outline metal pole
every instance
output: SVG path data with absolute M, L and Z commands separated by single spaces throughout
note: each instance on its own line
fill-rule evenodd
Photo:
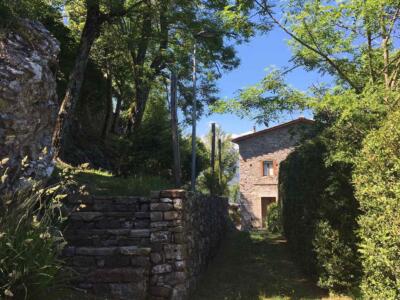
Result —
M 211 125 L 211 135 L 212 133 L 211 140 L 211 164 L 212 176 L 214 176 L 215 170 L 215 155 L 216 137 L 216 125 L 217 124 L 213 123 Z
M 219 168 L 219 183 L 222 184 L 222 173 L 223 169 L 222 162 L 222 141 L 220 137 L 219 136 L 218 143 L 218 152 Z
M 196 61 L 197 40 L 194 41 L 193 56 L 193 97 L 192 118 L 192 159 L 191 180 L 191 189 L 194 193 L 196 190 L 196 126 L 197 110 L 196 89 L 196 71 L 197 73 L 196 66 L 197 68 Z

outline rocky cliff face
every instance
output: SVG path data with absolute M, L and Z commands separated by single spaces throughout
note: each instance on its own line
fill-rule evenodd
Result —
M 0 41 L 0 169 L 0 178 L 5 172 L 9 176 L 3 176 L 3 187 L 21 184 L 29 178 L 41 179 L 48 176 L 53 171 L 51 140 L 58 107 L 58 103 L 56 91 L 56 83 L 57 57 L 60 50 L 59 42 L 40 23 L 26 20 L 20 20 L 18 30 L 6 34 Z M 26 157 L 24 164 L 20 162 Z

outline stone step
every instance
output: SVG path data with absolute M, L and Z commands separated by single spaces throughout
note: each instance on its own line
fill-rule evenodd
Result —
M 130 246 L 112 247 L 81 247 L 67 246 L 64 250 L 64 256 L 68 257 L 79 256 L 112 256 L 116 255 L 135 256 L 147 256 L 151 253 L 151 248 L 147 247 Z
M 70 245 L 79 246 L 117 246 L 136 245 L 145 246 L 149 245 L 150 241 L 150 229 L 130 229 L 124 228 L 122 229 L 89 229 L 67 230 L 65 231 L 64 235 L 67 241 Z
M 116 218 L 132 218 L 132 217 L 136 219 L 149 219 L 150 217 L 150 213 L 148 212 L 123 211 L 122 211 L 75 211 L 70 214 L 70 216 L 69 220 L 72 221 L 82 221 L 89 222 L 109 217 Z

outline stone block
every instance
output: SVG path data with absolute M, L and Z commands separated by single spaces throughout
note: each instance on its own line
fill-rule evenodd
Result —
M 64 247 L 64 248 L 62 252 L 62 255 L 66 257 L 70 257 L 75 255 L 76 248 L 72 246 L 68 246 Z
M 73 265 L 75 266 L 84 267 L 88 267 L 95 266 L 95 258 L 90 256 L 76 256 L 74 257 L 73 258 Z
M 96 220 L 103 217 L 105 215 L 101 212 L 72 212 L 70 216 L 70 220 L 82 220 L 86 222 Z
M 159 253 L 151 253 L 151 255 L 150 255 L 152 263 L 157 264 L 161 262 L 162 260 L 162 255 Z
M 143 256 L 137 256 L 139 257 L 135 257 L 131 258 L 131 265 L 137 267 L 135 266 L 144 267 L 149 267 L 150 265 L 150 261 L 149 257 Z
M 150 230 L 148 229 L 135 229 L 130 231 L 130 237 L 140 238 L 141 237 L 149 237 L 150 235 Z
M 164 219 L 168 221 L 170 220 L 174 220 L 179 218 L 180 216 L 180 214 L 178 212 L 174 211 L 166 211 L 168 212 L 164 212 Z
M 119 247 L 119 250 L 122 255 L 134 256 L 137 255 L 149 255 L 151 251 L 151 249 L 149 248 L 140 248 L 136 246 L 126 246 L 122 247 Z
M 95 283 L 115 283 L 134 282 L 143 281 L 145 274 L 145 270 L 142 268 L 115 268 L 111 269 L 99 269 L 95 270 L 88 275 L 88 282 Z
M 129 256 L 117 255 L 113 255 L 115 256 L 105 257 L 104 260 L 104 266 L 107 268 L 114 268 L 129 267 L 130 265 L 130 258 Z
M 174 233 L 174 242 L 177 244 L 184 244 L 186 242 L 186 238 L 185 234 L 181 233 Z
M 150 213 L 148 212 L 137 212 L 134 214 L 137 219 L 148 219 L 150 217 Z
M 134 227 L 137 229 L 146 229 L 148 228 L 150 224 L 150 220 L 138 220 L 140 221 L 135 221 L 134 223 Z
M 173 209 L 173 205 L 170 203 L 151 203 L 150 206 L 150 210 L 153 211 L 168 211 Z
M 164 280 L 166 284 L 174 286 L 178 284 L 184 283 L 186 279 L 186 273 L 184 272 L 175 272 L 165 275 Z
M 169 244 L 164 246 L 164 250 L 166 259 L 171 259 L 182 260 L 186 258 L 187 254 L 187 250 L 185 245 L 179 245 Z
M 172 225 L 172 223 L 168 221 L 161 221 L 157 222 L 151 222 L 150 226 L 153 228 L 158 228 L 167 227 L 171 225 Z
M 163 213 L 161 212 L 151 212 L 150 217 L 150 218 L 152 222 L 157 221 L 162 221 L 163 219 Z
M 76 255 L 98 256 L 102 256 L 111 255 L 115 254 L 117 249 L 116 247 L 77 247 L 76 250 Z
M 178 210 L 182 210 L 183 208 L 183 199 L 179 198 L 177 198 L 173 200 L 173 204 L 175 209 Z
M 111 294 L 113 297 L 113 299 L 126 300 L 130 300 L 134 299 L 141 300 L 146 299 L 147 285 L 145 281 L 139 281 L 141 282 L 133 283 L 114 283 L 110 284 L 110 288 Z
M 152 273 L 155 274 L 159 274 L 168 273 L 172 271 L 172 266 L 168 264 L 160 264 L 162 265 L 157 265 L 152 268 Z
M 181 189 L 171 189 L 169 190 L 164 190 L 159 193 L 160 197 L 171 198 L 182 198 L 186 196 L 186 191 Z
M 151 233 L 150 241 L 153 242 L 168 242 L 170 241 L 171 233 L 168 231 L 157 231 L 159 232 L 155 232 Z
M 184 271 L 186 267 L 186 262 L 184 261 L 176 261 L 175 263 L 175 267 L 177 271 Z
M 152 296 L 161 297 L 161 299 L 165 298 L 169 299 L 169 298 L 171 294 L 172 289 L 168 287 L 156 286 L 150 288 L 150 293 Z

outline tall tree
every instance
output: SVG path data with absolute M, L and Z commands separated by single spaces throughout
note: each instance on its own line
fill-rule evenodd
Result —
M 55 157 L 62 157 L 64 145 L 68 136 L 69 136 L 74 112 L 77 102 L 79 98 L 86 68 L 88 62 L 90 51 L 94 42 L 100 33 L 100 30 L 103 23 L 113 21 L 117 18 L 129 12 L 124 6 L 124 1 L 108 2 L 105 13 L 100 1 L 96 0 L 85 0 L 86 16 L 82 32 L 80 38 L 79 45 L 73 69 L 72 69 L 67 87 L 58 115 L 55 129 L 53 137 L 53 144 L 55 153 Z M 132 9 L 138 3 L 135 3 L 129 8 Z

